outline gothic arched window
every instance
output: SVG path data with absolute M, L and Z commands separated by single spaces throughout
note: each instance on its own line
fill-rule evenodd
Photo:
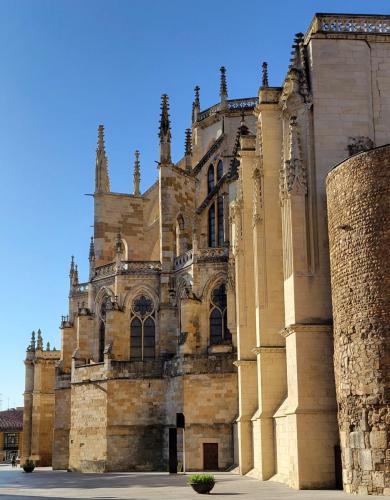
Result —
M 213 203 L 210 208 L 208 214 L 208 243 L 209 247 L 216 247 L 215 218 L 215 204 Z
M 225 242 L 224 233 L 224 200 L 222 196 L 218 196 L 217 207 L 217 211 L 218 233 L 218 246 L 223 246 Z
M 213 289 L 211 296 L 209 317 L 210 335 L 210 344 L 218 344 L 224 341 L 230 341 L 231 337 L 230 332 L 227 327 L 227 306 L 226 287 L 224 282 Z
M 223 163 L 220 159 L 217 165 L 217 182 L 222 178 L 223 174 Z
M 155 310 L 153 302 L 150 298 L 143 294 L 141 294 L 134 299 L 131 310 L 130 337 L 130 360 L 138 360 L 155 359 Z
M 215 185 L 215 181 L 214 166 L 212 163 L 209 167 L 207 175 L 208 194 L 209 193 L 210 193 L 214 187 Z
M 107 301 L 111 301 L 109 297 L 106 297 L 103 301 L 100 308 L 100 319 L 99 326 L 98 349 L 98 359 L 99 363 L 104 361 L 105 339 L 105 329 L 106 317 L 107 305 Z

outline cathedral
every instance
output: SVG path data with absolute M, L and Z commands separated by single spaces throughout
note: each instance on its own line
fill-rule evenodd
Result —
M 27 348 L 23 457 L 54 468 L 85 472 L 229 470 L 264 480 L 280 481 L 296 489 L 344 488 L 349 493 L 390 495 L 390 366 L 388 341 L 390 317 L 389 249 L 390 190 L 390 16 L 316 14 L 307 30 L 295 36 L 290 64 L 280 87 L 269 86 L 267 63 L 263 63 L 260 88 L 252 96 L 229 100 L 226 68 L 220 67 L 219 102 L 202 110 L 200 88 L 195 86 L 191 127 L 185 131 L 184 157 L 175 162 L 171 155 L 171 121 L 168 95 L 162 94 L 159 128 L 160 155 L 156 182 L 144 192 L 140 191 L 141 164 L 139 151 L 135 152 L 132 193 L 111 192 L 103 125 L 99 126 L 96 152 L 93 235 L 90 242 L 88 281 L 80 282 L 73 257 L 70 264 L 69 313 L 61 319 L 61 351 L 44 347 L 40 331 Z

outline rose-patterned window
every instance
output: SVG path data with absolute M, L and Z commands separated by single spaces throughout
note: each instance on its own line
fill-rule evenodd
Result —
M 153 302 L 150 298 L 143 294 L 136 297 L 132 304 L 131 313 L 130 336 L 130 360 L 138 360 L 155 359 L 155 311 Z

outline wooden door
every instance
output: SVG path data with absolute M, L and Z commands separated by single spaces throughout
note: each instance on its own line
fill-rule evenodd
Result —
M 218 443 L 203 443 L 203 458 L 204 470 L 209 471 L 213 471 L 218 470 Z

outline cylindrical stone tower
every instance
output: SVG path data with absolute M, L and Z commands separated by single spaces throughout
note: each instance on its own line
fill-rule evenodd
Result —
M 349 493 L 390 495 L 390 317 L 390 146 L 386 145 L 351 157 L 332 170 L 327 176 L 327 192 L 331 277 L 334 324 L 334 356 L 344 488 Z

